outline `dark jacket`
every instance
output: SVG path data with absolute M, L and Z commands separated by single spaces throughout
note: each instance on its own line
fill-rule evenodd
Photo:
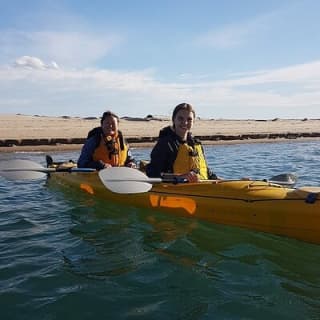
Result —
M 146 172 L 149 177 L 160 177 L 162 173 L 173 173 L 173 166 L 176 159 L 180 144 L 185 142 L 168 126 L 163 129 L 159 132 L 158 140 L 151 153 L 151 159 L 150 163 L 146 166 Z M 192 137 L 191 133 L 188 133 L 187 140 L 188 145 L 193 146 L 197 143 L 198 144 L 202 144 L 198 140 Z M 208 168 L 208 176 L 212 179 L 212 173 Z
M 99 170 L 104 169 L 104 164 L 99 161 L 94 161 L 93 156 L 95 149 L 99 146 L 100 142 L 103 132 L 101 127 L 96 127 L 89 132 L 85 143 L 82 148 L 80 156 L 78 160 L 77 164 L 79 168 L 93 168 Z M 120 130 L 118 132 L 120 143 L 120 148 L 123 150 L 124 145 L 126 142 Z M 132 157 L 130 149 L 128 149 L 127 159 L 125 164 L 127 164 L 134 161 L 133 157 Z

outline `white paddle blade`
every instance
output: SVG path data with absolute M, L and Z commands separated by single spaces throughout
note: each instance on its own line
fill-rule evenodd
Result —
M 152 184 L 149 182 L 161 182 L 161 179 L 152 179 L 148 178 L 145 174 L 138 170 L 126 167 L 111 167 L 99 171 L 99 176 L 102 182 L 106 188 L 113 192 L 126 194 L 133 193 L 141 193 L 149 191 L 152 187 Z
M 269 181 L 271 183 L 277 184 L 290 187 L 294 186 L 297 182 L 297 178 L 294 174 L 290 173 L 286 173 L 284 174 L 280 174 L 272 177 Z
M 102 181 L 107 189 L 115 193 L 122 194 L 134 194 L 147 192 L 152 188 L 152 184 L 146 183 L 147 182 L 125 181 L 111 181 L 105 180 L 103 181 Z
M 106 180 L 121 181 L 125 180 L 149 182 L 150 178 L 148 177 L 142 172 L 136 169 L 131 168 L 127 167 L 110 167 L 99 171 L 99 175 L 101 179 L 102 178 Z
M 0 175 L 9 180 L 32 180 L 44 178 L 46 175 L 47 174 L 42 172 L 28 171 L 0 171 Z
M 39 179 L 45 177 L 47 172 L 46 168 L 35 162 L 28 160 L 11 160 L 9 161 L 2 161 L 0 164 L 0 176 L 2 176 L 9 180 L 28 180 Z

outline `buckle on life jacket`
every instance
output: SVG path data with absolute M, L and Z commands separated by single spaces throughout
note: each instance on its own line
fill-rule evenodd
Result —
M 198 154 L 197 150 L 191 150 L 193 151 L 189 151 L 189 156 L 195 157 L 199 155 Z

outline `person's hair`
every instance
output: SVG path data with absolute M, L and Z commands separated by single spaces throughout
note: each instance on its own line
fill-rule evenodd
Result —
M 101 119 L 100 123 L 102 124 L 105 119 L 105 118 L 109 117 L 113 117 L 117 119 L 117 122 L 119 122 L 119 117 L 114 113 L 110 111 L 105 111 L 107 112 L 104 112 L 101 118 Z
M 195 119 L 196 115 L 195 112 L 191 104 L 186 103 L 182 103 L 178 105 L 177 105 L 173 111 L 172 116 L 172 121 L 174 121 L 174 119 L 177 114 L 180 110 L 185 110 L 189 112 L 192 112 L 194 116 Z

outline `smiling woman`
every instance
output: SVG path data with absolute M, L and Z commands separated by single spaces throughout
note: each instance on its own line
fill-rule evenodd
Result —
M 119 117 L 111 111 L 107 111 L 103 113 L 100 123 L 100 126 L 90 130 L 86 141 L 82 148 L 78 162 L 78 166 L 84 168 L 93 168 L 98 170 L 114 166 L 126 166 L 131 167 L 135 166 L 135 162 L 131 155 L 130 149 L 123 136 L 121 131 L 118 129 Z
M 175 107 L 172 116 L 172 126 L 166 127 L 160 131 L 158 141 L 151 153 L 151 161 L 148 165 L 146 171 L 150 177 L 159 177 L 168 174 L 173 174 L 190 182 L 196 182 L 201 179 L 210 179 L 213 175 L 215 179 L 217 177 L 211 173 L 207 165 L 203 148 L 200 142 L 192 137 L 190 129 L 192 129 L 195 117 L 195 112 L 192 106 L 187 103 L 181 103 Z

